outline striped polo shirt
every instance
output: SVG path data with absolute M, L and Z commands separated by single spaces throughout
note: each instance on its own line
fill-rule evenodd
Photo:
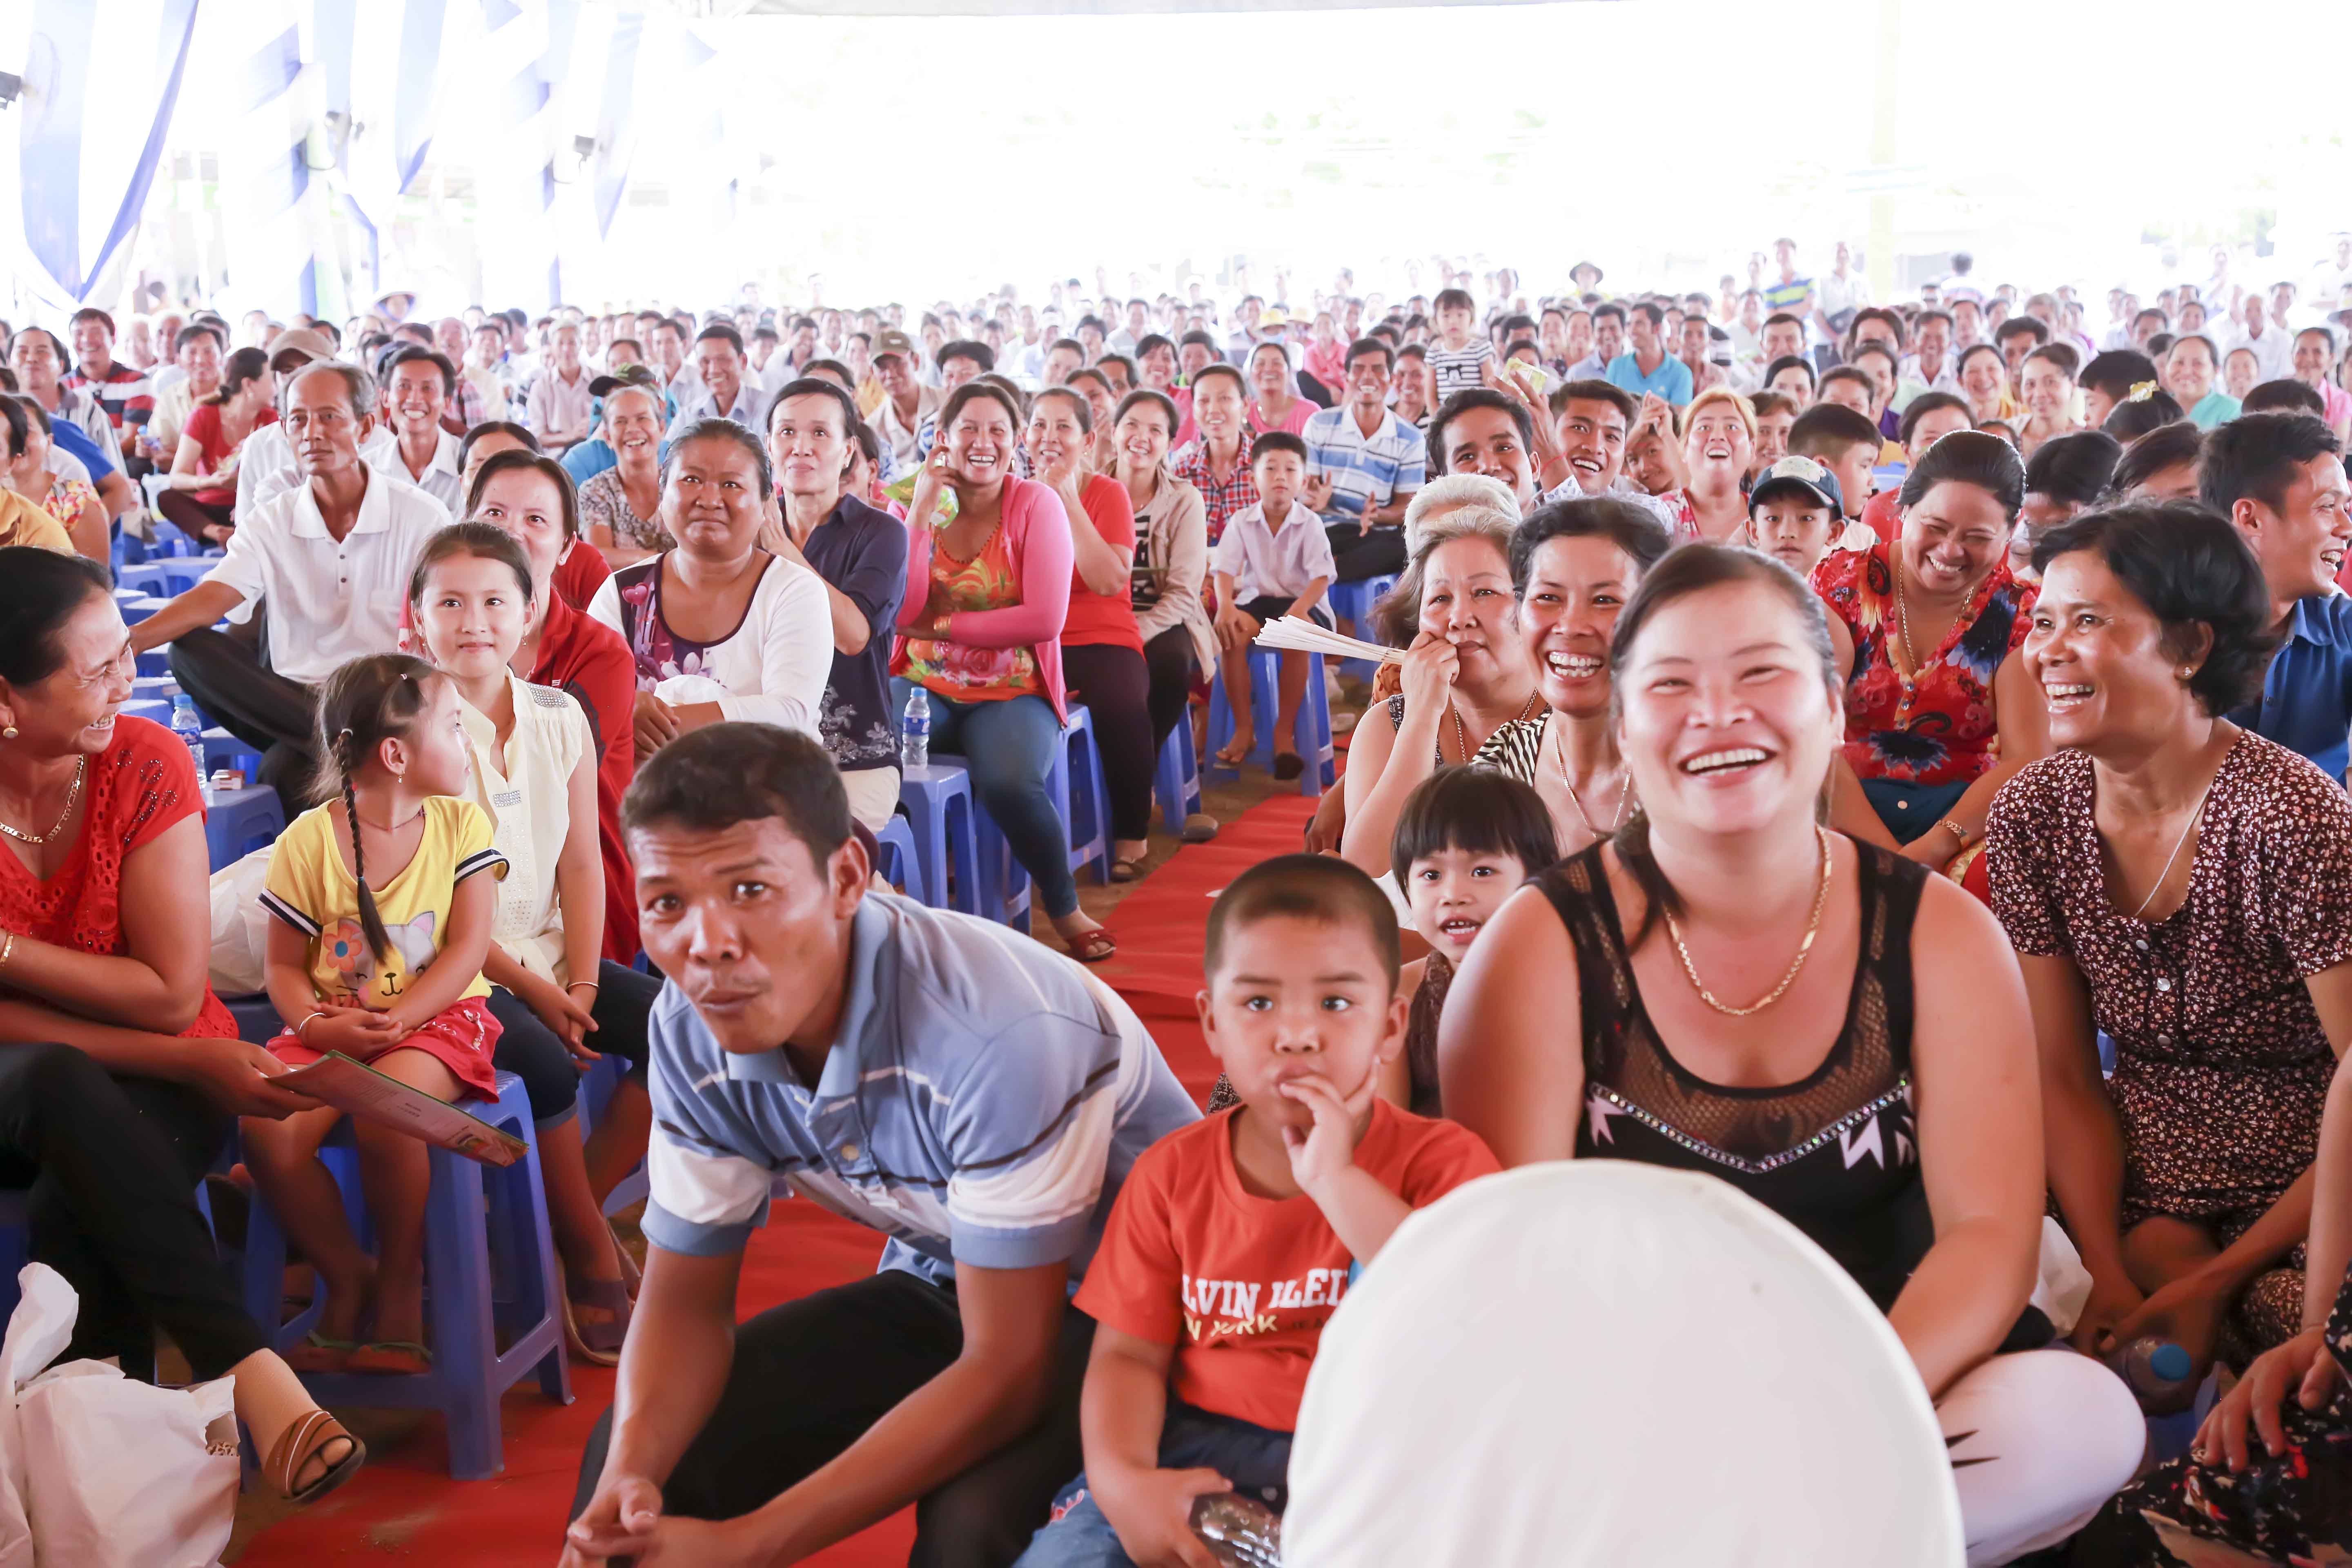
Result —
M 1012 1269 L 1067 1261 L 1074 1289 L 1121 1183 L 1143 1149 L 1200 1114 L 1138 1019 L 1112 990 L 1082 966 L 999 923 L 928 908 L 900 896 L 868 892 L 852 921 L 846 994 L 835 1039 L 814 1087 L 803 1086 L 782 1050 L 735 1055 L 720 1047 L 674 981 L 664 987 L 650 1019 L 653 1130 L 645 1234 L 670 1252 L 709 1256 L 741 1249 L 779 1184 L 890 1237 L 880 1264 L 950 1285 L 956 1263 Z
M 1381 422 L 1369 437 L 1362 432 L 1351 409 L 1344 405 L 1321 411 L 1309 417 L 1302 434 L 1308 449 L 1308 474 L 1329 478 L 1333 494 L 1325 518 L 1333 521 L 1360 520 L 1368 507 L 1389 504 L 1399 493 L 1409 494 L 1422 489 L 1426 478 L 1426 445 L 1423 432 L 1399 420 L 1391 411 L 1385 411 Z

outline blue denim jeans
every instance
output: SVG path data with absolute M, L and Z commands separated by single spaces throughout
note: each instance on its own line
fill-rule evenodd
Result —
M 1177 1469 L 1204 1468 L 1217 1470 L 1242 1494 L 1264 1501 L 1278 1512 L 1286 1505 L 1286 1468 L 1294 1436 L 1170 1400 L 1158 1460 L 1161 1468 Z M 1135 1568 L 1095 1500 L 1082 1475 L 1055 1500 L 1053 1521 L 1038 1532 L 1013 1568 Z
M 975 794 L 1008 842 L 1013 856 L 1035 885 L 1035 900 L 1050 919 L 1066 916 L 1078 908 L 1076 884 L 1070 869 L 1068 832 L 1049 788 L 1049 774 L 1056 749 L 1062 745 L 1062 724 L 1045 699 L 1031 696 L 964 703 L 931 692 L 928 695 L 932 716 L 929 750 L 934 754 L 961 756 L 967 765 Z M 902 677 L 891 679 L 892 711 L 902 713 L 914 685 Z

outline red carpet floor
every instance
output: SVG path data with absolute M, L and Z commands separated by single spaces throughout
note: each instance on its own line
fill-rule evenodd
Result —
M 490 1481 L 452 1482 L 438 1418 L 427 1418 L 402 1440 L 374 1447 L 369 1466 L 354 1482 L 314 1510 L 274 1523 L 256 1537 L 237 1561 L 250 1568 L 307 1568 L 320 1563 L 407 1561 L 446 1568 L 499 1568 L 554 1562 L 587 1434 L 611 1399 L 613 1373 L 582 1366 L 573 1371 L 574 1403 L 567 1408 L 550 1404 L 528 1382 L 510 1394 L 504 1405 L 505 1472 Z M 1174 1070 L 1196 1098 L 1204 1101 L 1217 1074 L 1195 1020 L 1202 927 L 1211 897 L 1250 864 L 1298 847 L 1314 802 L 1279 795 L 1229 821 L 1216 841 L 1181 849 L 1117 905 L 1109 919 L 1122 952 L 1101 971 L 1144 1018 Z M 742 1315 L 870 1273 L 881 1248 L 876 1235 L 800 1202 L 780 1203 L 748 1250 L 741 1293 Z M 908 1512 L 808 1561 L 824 1568 L 895 1568 L 905 1563 L 913 1528 Z

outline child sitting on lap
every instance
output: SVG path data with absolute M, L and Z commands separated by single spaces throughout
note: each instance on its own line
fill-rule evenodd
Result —
M 496 1094 L 492 1058 L 499 1033 L 482 973 L 495 912 L 494 878 L 505 870 L 487 815 L 462 798 L 469 763 L 457 693 L 446 678 L 423 660 L 394 653 L 352 659 L 332 673 L 320 694 L 320 752 L 339 797 L 298 817 L 272 849 L 263 900 L 272 921 L 266 965 L 268 995 L 287 1026 L 270 1049 L 297 1067 L 337 1051 L 444 1101 Z M 240 1124 L 247 1166 L 327 1293 L 320 1328 L 286 1359 L 299 1370 L 403 1373 L 425 1372 L 422 1243 L 430 1165 L 422 1142 L 381 1121 L 356 1121 L 361 1176 L 379 1248 L 372 1261 L 354 1238 L 334 1181 L 316 1154 L 342 1113 L 325 1107 L 275 1121 L 247 1117 Z M 373 1329 L 365 1343 L 359 1336 L 372 1308 Z
M 1237 1489 L 1281 1506 L 1291 1436 L 1319 1333 L 1349 1286 L 1412 1210 L 1497 1167 L 1484 1143 L 1461 1127 L 1395 1109 L 1377 1094 L 1382 1068 L 1401 1053 L 1408 1004 L 1398 992 L 1399 935 L 1388 899 L 1360 870 L 1339 859 L 1297 855 L 1260 863 L 1227 887 L 1210 912 L 1200 1014 L 1208 1041 L 1240 1094 L 1239 1105 L 1163 1138 L 1139 1158 L 1118 1198 L 1075 1304 L 1098 1321 L 1081 1405 L 1087 1468 L 1021 1559 L 1020 1568 L 1097 1568 L 1210 1561 L 1189 1522 L 1202 1495 Z

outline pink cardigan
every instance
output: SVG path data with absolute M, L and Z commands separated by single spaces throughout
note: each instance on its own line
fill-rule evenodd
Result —
M 1074 574 L 1074 552 L 1068 520 L 1054 489 L 1035 480 L 1014 478 L 1006 480 L 1001 500 L 1002 526 L 1021 584 L 1021 602 L 996 610 L 955 612 L 949 620 L 949 641 L 981 647 L 1030 646 L 1047 697 L 1060 721 L 1068 720 L 1060 645 Z M 933 530 L 927 526 L 908 526 L 908 590 L 901 599 L 890 672 L 902 675 L 908 664 L 905 631 L 919 622 L 929 602 Z

